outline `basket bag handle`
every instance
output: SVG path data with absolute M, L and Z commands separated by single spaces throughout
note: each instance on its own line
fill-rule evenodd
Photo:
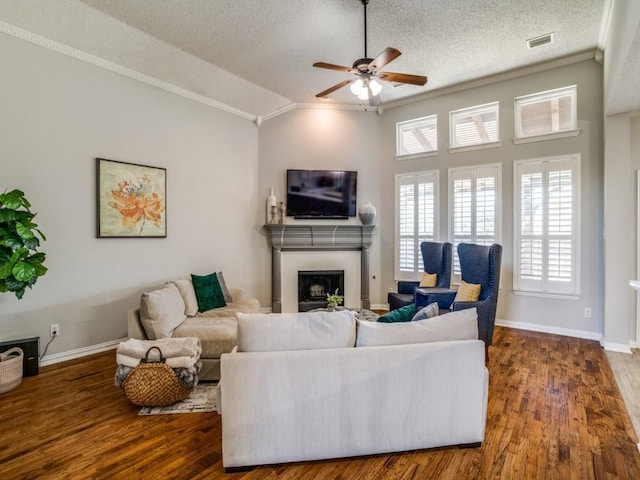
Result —
M 15 354 L 18 356 L 15 358 L 23 356 L 23 350 L 18 347 L 14 347 L 4 352 L 0 353 L 0 361 L 6 361 L 10 359 L 9 357 L 11 354 Z
M 162 352 L 160 348 L 156 346 L 153 346 L 148 349 L 146 353 L 145 358 L 141 359 L 140 362 L 141 364 L 152 363 L 166 363 L 166 358 L 162 356 Z M 149 353 L 154 349 L 158 350 L 160 356 L 159 360 L 149 360 Z

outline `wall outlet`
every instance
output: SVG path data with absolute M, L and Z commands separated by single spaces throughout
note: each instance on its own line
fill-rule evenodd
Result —
M 591 308 L 588 307 L 584 309 L 584 318 L 591 318 L 592 316 L 592 312 Z
M 50 337 L 54 337 L 59 336 L 60 332 L 60 328 L 59 324 L 50 324 Z

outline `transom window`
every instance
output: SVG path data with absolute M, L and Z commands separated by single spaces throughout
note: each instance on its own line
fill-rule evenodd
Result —
M 400 156 L 417 154 L 431 152 L 436 152 L 438 149 L 437 138 L 437 114 L 425 117 L 396 123 L 396 136 L 397 142 L 396 155 Z
M 514 214 L 515 233 L 514 254 L 514 291 L 553 294 L 579 295 L 579 250 L 580 154 L 567 156 L 553 157 L 515 162 L 514 169 L 515 183 Z
M 522 138 L 577 130 L 577 109 L 576 105 L 577 95 L 577 87 L 575 85 L 515 98 L 515 118 L 516 138 Z
M 439 175 L 438 170 L 396 175 L 396 248 L 395 275 L 397 280 L 414 280 L 418 278 L 423 269 L 420 245 L 422 241 L 435 241 L 438 237 L 438 187 Z
M 492 143 L 499 141 L 499 133 L 498 129 L 499 121 L 499 102 L 486 104 L 458 110 L 450 112 L 450 147 L 453 148 Z

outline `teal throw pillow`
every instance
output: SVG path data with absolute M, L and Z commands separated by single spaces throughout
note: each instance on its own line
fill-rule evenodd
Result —
M 198 311 L 203 312 L 216 308 L 226 306 L 224 295 L 219 282 L 217 274 L 215 272 L 211 274 L 204 276 L 191 275 L 193 286 L 195 291 L 198 304 Z
M 410 304 L 389 312 L 379 317 L 377 321 L 386 323 L 403 322 L 407 322 L 411 321 L 415 313 L 415 304 Z

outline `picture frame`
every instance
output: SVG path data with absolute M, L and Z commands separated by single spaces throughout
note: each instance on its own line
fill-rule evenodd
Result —
M 167 238 L 166 202 L 166 168 L 156 167 L 100 158 L 96 158 L 97 238 Z

